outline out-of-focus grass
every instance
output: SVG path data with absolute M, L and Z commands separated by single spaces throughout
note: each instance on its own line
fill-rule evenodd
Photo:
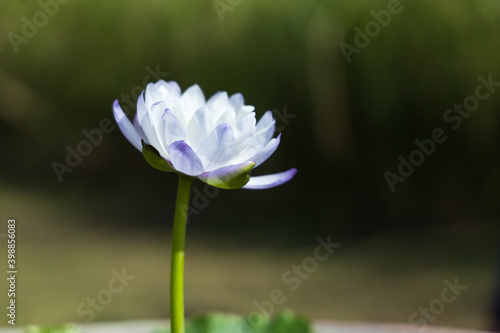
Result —
M 246 313 L 257 310 L 253 302 L 267 300 L 274 289 L 282 289 L 287 299 L 283 304 L 276 306 L 276 311 L 289 308 L 315 319 L 408 322 L 408 317 L 420 307 L 426 307 L 432 299 L 440 298 L 444 278 L 452 281 L 456 276 L 461 284 L 469 287 L 432 324 L 474 328 L 488 328 L 488 309 L 495 275 L 495 232 L 481 229 L 481 225 L 473 226 L 454 225 L 435 229 L 421 229 L 380 235 L 362 239 L 340 241 L 341 247 L 306 278 L 295 292 L 289 289 L 293 285 L 282 280 L 283 273 L 312 255 L 316 246 L 311 239 L 311 245 L 298 248 L 274 248 L 241 241 L 241 246 L 236 245 L 239 240 L 209 239 L 200 235 L 191 238 L 188 231 L 186 267 L 186 313 L 190 316 L 209 311 Z M 85 221 L 71 213 L 78 204 L 69 209 L 56 197 L 33 191 L 2 187 L 0 194 L 2 218 L 15 217 L 17 221 L 18 268 L 17 297 L 18 324 L 50 324 L 85 321 L 86 317 L 77 315 L 77 306 L 107 287 L 112 276 L 111 271 L 124 269 L 136 278 L 96 315 L 96 321 L 147 318 L 167 318 L 169 313 L 169 273 L 170 235 L 150 228 L 147 220 L 138 221 L 138 229 L 125 231 L 103 220 L 85 229 Z M 194 223 L 208 223 L 201 214 Z M 6 293 L 2 292 L 2 304 L 6 304 Z M 188 228 L 195 233 L 196 225 L 192 223 Z M 7 288 L 5 280 L 1 284 L 2 291 Z
M 460 129 L 452 132 L 442 118 L 446 110 L 474 93 L 480 75 L 499 81 L 500 22 L 496 14 L 500 11 L 500 1 L 494 0 L 402 1 L 403 10 L 348 62 L 340 47 L 342 42 L 356 45 L 357 28 L 363 29 L 374 20 L 373 13 L 387 9 L 388 0 L 339 1 L 263 0 L 243 1 L 221 21 L 211 1 L 87 0 L 69 2 L 16 54 L 7 37 L 0 40 L 0 148 L 7 156 L 0 165 L 0 173 L 13 181 L 46 183 L 47 187 L 57 187 L 53 162 L 66 164 L 67 150 L 76 149 L 85 137 L 82 131 L 96 129 L 103 118 L 112 118 L 111 103 L 117 98 L 124 107 L 127 94 L 137 96 L 139 84 L 157 80 L 149 76 L 146 67 L 159 68 L 166 80 L 177 80 L 183 89 L 194 83 L 200 84 L 207 97 L 219 90 L 243 93 L 248 104 L 255 105 L 258 117 L 268 110 L 287 111 L 293 119 L 274 114 L 284 139 L 278 151 L 255 175 L 275 172 L 294 166 L 301 172 L 283 195 L 261 194 L 258 200 L 268 203 L 257 215 L 248 214 L 241 219 L 240 228 L 247 227 L 276 202 L 289 207 L 282 220 L 301 222 L 302 215 L 314 212 L 315 218 L 308 221 L 309 230 L 328 229 L 333 215 L 337 232 L 342 224 L 343 234 L 359 235 L 383 228 L 426 221 L 446 223 L 471 216 L 478 220 L 499 215 L 498 190 L 500 182 L 499 128 L 500 120 L 498 92 L 480 103 L 479 109 L 465 121 Z M 140 194 L 145 184 L 164 201 L 164 185 L 159 185 L 155 174 L 140 171 L 149 167 L 125 140 L 117 128 L 103 139 L 72 173 L 63 173 L 64 183 L 57 191 L 81 191 L 79 182 L 96 189 L 106 182 L 125 186 Z M 399 154 L 406 158 L 416 149 L 415 140 L 426 140 L 433 129 L 443 127 L 449 137 L 404 184 L 397 184 L 397 196 L 391 192 L 383 175 L 386 171 L 397 172 Z M 18 0 L 0 2 L 0 35 L 22 34 L 23 18 L 30 20 L 41 9 L 38 1 Z M 226 216 L 234 216 L 231 202 L 227 201 Z M 319 181 L 313 181 L 306 175 L 326 175 Z M 256 197 L 248 195 L 246 200 L 257 207 Z M 291 231 L 302 224 L 286 223 Z M 300 197 L 295 193 L 315 193 Z

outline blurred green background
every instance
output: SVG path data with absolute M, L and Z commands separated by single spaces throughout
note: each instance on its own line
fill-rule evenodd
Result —
M 274 288 L 286 290 L 287 301 L 274 309 L 291 308 L 314 319 L 408 323 L 410 315 L 441 295 L 444 279 L 457 280 L 469 287 L 430 324 L 487 329 L 491 324 L 491 305 L 498 278 L 499 191 L 500 91 L 493 91 L 455 130 L 442 119 L 446 111 L 475 93 L 479 76 L 500 82 L 500 2 L 496 0 L 401 1 L 395 14 L 363 41 L 368 44 L 345 58 L 340 45 L 361 43 L 359 32 L 398 1 L 301 1 L 297 0 L 185 1 L 34 1 L 8 0 L 0 2 L 0 147 L 3 153 L 0 168 L 1 243 L 6 257 L 7 218 L 18 220 L 18 325 L 85 321 L 89 317 L 78 312 L 79 305 L 108 287 L 113 271 L 124 269 L 136 278 L 94 317 L 94 321 L 168 317 L 170 235 L 177 177 L 153 170 L 115 128 L 77 165 L 57 179 L 53 163 L 66 164 L 67 147 L 74 150 L 86 138 L 82 132 L 96 129 L 104 118 L 112 119 L 111 104 L 116 98 L 124 105 L 133 100 L 156 71 L 160 78 L 177 81 L 183 89 L 198 82 L 207 97 L 220 90 L 243 93 L 247 104 L 254 105 L 259 118 L 266 110 L 274 110 L 277 124 L 283 134 L 280 148 L 254 175 L 298 168 L 296 179 L 281 187 L 264 191 L 222 191 L 191 218 L 188 228 L 186 272 L 186 312 L 189 316 L 209 311 L 246 313 L 257 310 L 255 303 L 267 299 Z M 435 128 L 442 128 L 448 137 L 403 183 L 397 183 L 392 193 L 383 173 L 398 173 L 399 155 L 407 159 L 417 147 L 414 141 L 428 139 Z M 281 275 L 313 254 L 317 237 L 328 237 L 343 245 L 292 292 Z M 2 304 L 7 304 L 5 280 L 1 285 Z M 203 183 L 194 184 L 203 194 Z

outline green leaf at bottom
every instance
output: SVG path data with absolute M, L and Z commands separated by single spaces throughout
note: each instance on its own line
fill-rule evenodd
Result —
M 302 316 L 296 315 L 292 310 L 285 310 L 275 317 L 270 319 L 259 313 L 255 312 L 244 318 L 236 315 L 216 313 L 203 315 L 186 321 L 186 333 L 314 333 L 309 320 Z M 154 333 L 170 333 L 170 327 L 166 327 L 155 331 Z

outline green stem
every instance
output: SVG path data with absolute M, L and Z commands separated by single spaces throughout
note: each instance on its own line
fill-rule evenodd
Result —
M 193 178 L 179 173 L 179 179 L 175 214 L 172 241 L 171 279 L 171 296 L 170 300 L 171 312 L 171 333 L 185 333 L 184 314 L 184 291 L 183 293 L 184 276 L 185 237 L 186 233 L 187 217 L 191 187 Z

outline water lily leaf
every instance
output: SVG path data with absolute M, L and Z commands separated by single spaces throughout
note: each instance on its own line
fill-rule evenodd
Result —
M 192 320 L 187 322 L 186 329 L 186 333 L 244 333 L 242 328 L 245 324 L 244 320 L 240 316 L 227 314 L 215 313 L 201 316 Z
M 162 157 L 160 155 L 157 149 L 152 146 L 147 144 L 143 141 L 142 140 L 143 151 L 143 155 L 146 160 L 150 165 L 159 170 L 167 172 L 176 172 L 176 170 Z
M 278 314 L 275 318 L 271 319 L 257 312 L 255 312 L 244 318 L 236 315 L 215 313 L 203 315 L 186 321 L 186 333 L 312 333 L 314 332 L 310 323 L 306 318 L 295 314 L 289 309 Z M 154 331 L 154 333 L 170 333 L 170 327 L 167 327 Z
M 290 310 L 286 310 L 277 315 L 267 326 L 266 333 L 313 333 L 310 321 L 306 318 L 302 316 L 297 315 Z

